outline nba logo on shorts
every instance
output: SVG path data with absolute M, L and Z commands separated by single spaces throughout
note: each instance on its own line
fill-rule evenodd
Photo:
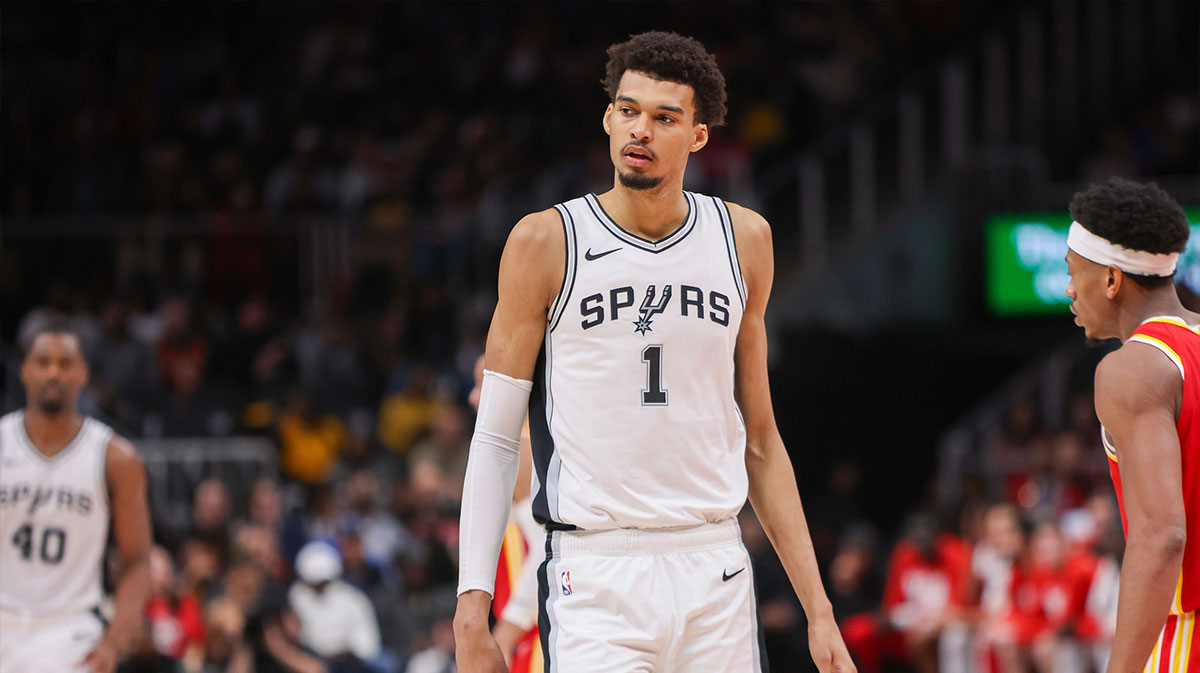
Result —
M 563 595 L 566 596 L 572 595 L 573 591 L 570 582 L 570 571 L 563 571 L 560 576 L 560 584 Z

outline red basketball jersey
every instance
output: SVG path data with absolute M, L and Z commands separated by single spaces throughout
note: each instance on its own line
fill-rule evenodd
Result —
M 1184 615 L 1200 609 L 1200 420 L 1197 416 L 1200 412 L 1200 333 L 1176 317 L 1156 317 L 1148 320 L 1138 327 L 1129 340 L 1154 347 L 1170 359 L 1179 370 L 1182 380 L 1182 403 L 1177 425 L 1181 454 L 1183 495 L 1186 514 L 1186 529 L 1187 539 L 1182 566 L 1171 608 L 1171 615 Z M 1123 527 L 1128 535 L 1128 527 L 1123 498 L 1118 459 L 1105 431 L 1104 443 L 1121 513 Z

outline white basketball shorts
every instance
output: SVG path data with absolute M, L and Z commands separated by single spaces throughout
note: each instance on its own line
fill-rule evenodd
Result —
M 539 622 L 546 673 L 765 673 L 767 669 L 756 607 L 753 570 L 735 518 L 714 524 L 674 529 L 623 529 L 604 531 L 554 531 L 547 536 L 547 557 L 539 572 L 540 606 Z
M 87 669 L 81 664 L 100 641 L 104 630 L 104 625 L 96 612 L 84 612 L 64 616 L 33 618 L 27 618 L 0 612 L 0 663 L 0 673 L 84 673 Z

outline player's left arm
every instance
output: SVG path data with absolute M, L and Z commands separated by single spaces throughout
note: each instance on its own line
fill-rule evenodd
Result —
M 144 468 L 134 447 L 125 439 L 114 436 L 108 447 L 106 459 L 106 479 L 109 495 L 113 534 L 121 560 L 121 574 L 116 587 L 113 618 L 100 643 L 85 660 L 85 664 L 95 673 L 111 673 L 119 660 L 129 653 L 137 639 L 149 593 L 149 553 L 151 545 L 151 527 L 146 495 L 146 477 Z
M 765 312 L 773 280 L 773 249 L 769 225 L 758 213 L 729 203 L 738 250 L 738 256 L 747 291 L 747 300 L 735 351 L 736 382 L 735 393 L 747 430 L 746 466 L 749 478 L 749 497 L 754 509 L 783 564 L 808 617 L 810 650 L 820 671 L 852 672 L 856 670 L 848 654 L 833 616 L 832 607 L 823 587 L 791 462 L 775 422 L 768 381 Z
M 1181 568 L 1186 540 L 1186 512 L 1183 499 L 1181 450 L 1175 422 L 1181 405 L 1181 381 L 1178 369 L 1154 347 L 1132 341 L 1106 357 L 1097 367 L 1095 381 L 1095 402 L 1097 415 L 1111 436 L 1117 450 L 1128 531 L 1120 578 L 1116 630 L 1108 670 L 1117 673 L 1142 670 L 1166 621 Z

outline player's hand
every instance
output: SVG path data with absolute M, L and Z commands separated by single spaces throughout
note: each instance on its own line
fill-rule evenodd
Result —
M 496 641 L 486 629 L 470 635 L 458 633 L 456 628 L 455 649 L 455 655 L 458 673 L 508 673 L 508 668 L 503 654 Z
M 502 619 L 495 624 L 492 634 L 504 657 L 506 666 L 511 667 L 514 654 L 517 646 L 526 632 L 509 622 Z
M 488 627 L 488 614 L 492 596 L 480 591 L 468 591 L 460 596 L 454 620 L 455 656 L 458 673 L 508 673 L 505 657 Z
M 117 654 L 112 646 L 103 641 L 83 660 L 82 665 L 88 673 L 113 673 L 116 667 L 117 661 Z
M 835 620 L 831 614 L 814 620 L 810 620 L 808 630 L 810 651 L 820 673 L 858 673 L 851 659 L 840 633 Z

